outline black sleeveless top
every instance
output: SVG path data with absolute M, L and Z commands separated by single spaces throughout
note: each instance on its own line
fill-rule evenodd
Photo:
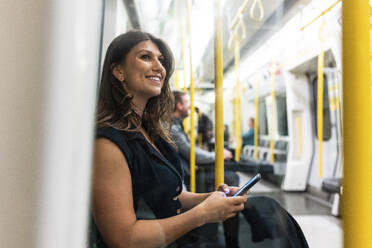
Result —
M 176 150 L 168 143 L 161 139 L 156 140 L 154 143 L 161 153 L 157 152 L 154 148 L 145 138 L 140 132 L 122 131 L 117 130 L 111 127 L 106 127 L 97 129 L 96 138 L 106 138 L 116 144 L 126 159 L 131 174 L 132 184 L 132 192 L 134 207 L 136 213 L 137 219 L 160 219 L 174 216 L 180 213 L 181 204 L 177 196 L 182 192 L 182 183 L 183 173 L 178 154 Z M 107 247 L 104 242 L 92 217 L 89 232 L 89 247 L 96 248 Z

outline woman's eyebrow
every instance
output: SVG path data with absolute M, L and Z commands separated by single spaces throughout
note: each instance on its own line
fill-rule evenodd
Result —
M 137 54 L 141 53 L 142 52 L 146 52 L 151 54 L 155 54 L 156 55 L 154 52 L 151 51 L 146 49 L 142 49 L 138 51 Z M 164 56 L 160 53 L 158 54 L 157 55 L 160 56 Z

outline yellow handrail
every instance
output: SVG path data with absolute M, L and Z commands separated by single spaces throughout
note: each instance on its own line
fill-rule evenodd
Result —
M 343 126 L 344 172 L 343 193 L 344 247 L 349 248 L 359 247 L 368 248 L 372 248 L 372 179 L 372 171 L 371 167 L 372 163 L 372 134 L 371 130 L 372 122 L 371 97 L 371 73 L 369 52 L 370 50 L 370 31 L 369 27 L 370 11 L 369 1 L 355 0 L 343 0 L 342 13 L 343 35 L 342 39 L 343 53 L 342 59 L 343 63 Z
M 234 51 L 234 57 L 235 62 L 234 64 L 234 68 L 236 75 L 236 79 L 235 92 L 236 90 L 235 99 L 235 114 L 234 112 L 235 120 L 235 127 L 234 131 L 236 144 L 235 151 L 235 159 L 236 161 L 240 161 L 240 155 L 242 147 L 241 123 L 241 87 L 239 77 L 239 71 L 240 49 L 240 44 L 239 39 L 235 34 Z
M 231 23 L 229 27 L 230 33 L 230 37 L 228 41 L 228 48 L 230 48 L 233 40 L 238 34 L 238 30 L 240 26 L 242 33 L 242 39 L 245 39 L 246 35 L 245 25 L 243 19 L 243 15 L 249 2 L 249 0 L 245 0 L 237 12 Z M 262 20 L 264 16 L 264 9 L 261 0 L 254 0 L 250 10 L 250 18 L 255 21 L 257 21 L 257 22 Z M 254 16 L 254 10 L 257 4 L 258 4 L 259 12 L 260 14 L 258 18 Z
M 195 119 L 194 112 L 195 114 L 194 101 L 194 81 L 193 77 L 192 58 L 192 53 L 191 30 L 191 0 L 187 0 L 187 14 L 188 30 L 189 52 L 190 74 L 190 87 L 189 85 L 190 93 L 190 106 L 191 110 L 190 117 L 190 131 L 191 129 L 190 138 L 190 189 L 191 193 L 196 191 L 195 180 Z
M 322 177 L 322 152 L 323 130 L 323 96 L 324 92 L 323 81 L 324 56 L 324 51 L 323 47 L 324 39 L 323 34 L 324 30 L 325 22 L 323 21 L 320 31 L 320 52 L 318 58 L 318 70 L 317 75 L 318 73 L 317 96 L 317 122 L 318 144 L 318 161 L 319 173 L 319 177 Z
M 259 119 L 258 115 L 259 99 L 259 80 L 257 79 L 255 87 L 255 113 L 254 130 L 254 159 L 257 160 L 258 158 L 258 117 Z
M 250 18 L 256 21 L 260 21 L 263 19 L 264 15 L 264 9 L 261 0 L 254 0 L 254 2 L 251 7 L 250 12 Z M 235 28 L 239 21 L 242 17 L 248 5 L 249 1 L 250 0 L 245 0 L 242 5 L 241 5 L 229 27 L 230 30 L 236 29 Z M 260 11 L 260 15 L 257 19 L 254 15 L 254 11 L 255 7 L 258 3 L 259 11 Z
M 184 85 L 183 89 L 186 94 L 187 92 L 186 80 L 185 59 L 185 54 L 184 56 L 185 50 L 185 35 L 184 24 L 182 20 L 181 21 L 180 23 L 181 27 L 181 57 L 183 68 L 183 75 Z
M 247 6 L 248 6 L 249 0 L 245 0 L 237 12 L 231 23 L 229 27 L 230 30 L 234 29 L 234 28 L 237 24 L 240 17 L 241 19 L 241 17 L 245 11 Z
M 272 164 L 274 164 L 274 121 L 275 115 L 274 117 L 275 98 L 275 84 L 276 72 L 278 68 L 273 62 L 271 73 L 271 94 L 270 92 L 271 99 L 270 110 L 271 114 L 270 125 L 270 145 L 269 147 L 270 151 L 269 156 L 271 165 Z
M 307 24 L 300 29 L 302 31 L 314 22 L 320 17 L 327 13 L 328 12 L 340 2 L 342 1 L 340 0 L 338 0 L 328 8 L 326 10 L 322 11 L 320 15 L 319 15 Z
M 254 0 L 254 4 L 253 2 L 251 9 L 250 10 L 250 16 L 252 20 L 257 21 L 257 22 L 262 20 L 264 16 L 264 10 L 263 5 L 261 0 Z M 254 11 L 255 7 L 258 3 L 258 6 L 260 14 L 258 18 L 254 16 Z
M 180 90 L 179 83 L 179 70 L 175 70 L 175 74 L 173 84 L 176 90 Z
M 185 57 L 185 35 L 184 20 L 182 19 L 183 15 L 179 14 L 179 17 L 178 17 L 181 34 L 181 60 L 183 71 L 183 91 L 187 94 L 188 94 L 188 90 L 187 87 L 186 82 Z M 189 136 L 189 129 L 190 117 L 186 117 L 183 121 L 184 129 L 186 134 Z M 180 0 L 179 0 L 176 2 L 177 6 Z
M 222 30 L 222 26 L 221 1 L 217 0 L 215 3 L 215 31 L 214 38 L 215 74 L 215 118 L 216 122 L 215 127 L 215 142 L 216 146 L 215 149 L 216 153 L 215 168 L 215 184 L 216 188 L 222 183 L 224 182 L 224 161 L 223 154 L 224 150 L 223 113 L 223 71 Z

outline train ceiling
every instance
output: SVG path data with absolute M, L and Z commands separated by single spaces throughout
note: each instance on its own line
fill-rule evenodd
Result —
M 123 0 L 128 14 L 128 18 L 131 25 L 134 28 L 149 32 L 161 37 L 168 42 L 174 52 L 176 59 L 176 69 L 183 69 L 188 70 L 189 59 L 187 49 L 188 45 L 187 34 L 187 13 L 186 0 Z M 264 15 L 261 21 L 253 20 L 250 16 L 250 9 L 255 1 L 251 0 L 248 4 L 247 8 L 243 16 L 243 20 L 245 29 L 245 38 L 241 40 L 241 53 L 242 59 L 247 56 L 264 41 L 272 35 L 305 5 L 311 0 L 261 0 L 263 5 Z M 213 32 L 214 26 L 213 15 L 213 0 L 193 0 L 192 5 L 191 28 L 193 59 L 193 68 L 197 79 L 201 82 L 213 83 L 214 73 Z M 229 27 L 237 12 L 245 0 L 222 0 L 223 12 L 223 53 L 224 71 L 229 70 L 233 65 L 234 61 L 233 44 L 229 50 L 228 44 L 231 34 Z M 182 30 L 184 30 L 185 37 L 184 42 L 185 52 L 184 56 L 185 66 L 182 60 Z M 260 15 L 259 8 L 256 6 L 254 14 L 257 18 Z

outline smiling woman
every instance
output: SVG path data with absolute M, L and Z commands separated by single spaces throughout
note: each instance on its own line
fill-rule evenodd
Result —
M 173 107 L 169 100 L 171 97 L 171 93 L 169 83 L 169 79 L 173 72 L 174 62 L 172 53 L 167 44 L 148 33 L 136 31 L 130 31 L 119 36 L 113 40 L 108 49 L 104 63 L 100 88 L 98 104 L 97 122 L 99 127 L 110 126 L 120 130 L 127 130 L 132 126 L 144 125 L 148 130 L 150 137 L 158 136 L 171 143 L 167 130 L 163 128 L 163 125 L 171 120 L 170 114 L 166 110 Z
M 92 219 L 90 231 L 90 247 L 162 247 L 173 244 L 189 231 L 206 223 L 222 221 L 233 216 L 244 208 L 245 196 L 229 198 L 222 192 L 197 194 L 182 191 L 183 172 L 178 154 L 169 135 L 170 116 L 173 111 L 173 99 L 170 95 L 169 79 L 173 70 L 173 56 L 167 45 L 162 41 L 147 33 L 136 31 L 131 31 L 117 37 L 108 48 L 104 64 L 98 102 L 97 130 L 94 155 L 94 171 L 92 187 Z M 229 191 L 233 193 L 238 189 L 230 187 Z M 220 190 L 226 189 L 227 185 L 222 185 Z
M 89 235 L 90 247 L 94 248 L 111 247 L 195 247 L 197 240 L 190 231 L 207 223 L 224 221 L 232 218 L 241 210 L 260 237 L 267 237 L 270 233 L 264 232 L 262 228 L 268 225 L 268 221 L 278 216 L 289 226 L 288 230 L 279 230 L 275 225 L 267 227 L 268 231 L 280 234 L 286 244 L 292 243 L 281 247 L 308 247 L 301 230 L 291 216 L 270 198 L 250 198 L 250 206 L 262 204 L 272 209 L 268 217 L 258 215 L 252 208 L 243 208 L 248 195 L 232 197 L 240 188 L 221 184 L 217 191 L 206 193 L 192 193 L 183 190 L 183 171 L 179 155 L 170 136 L 170 116 L 174 109 L 174 100 L 170 92 L 169 79 L 173 70 L 173 56 L 165 43 L 149 34 L 138 31 L 131 31 L 117 37 L 108 48 L 103 68 L 98 105 L 97 127 L 94 154 L 92 193 L 92 218 Z M 238 247 L 238 236 L 235 229 L 226 235 L 226 245 L 230 248 Z

